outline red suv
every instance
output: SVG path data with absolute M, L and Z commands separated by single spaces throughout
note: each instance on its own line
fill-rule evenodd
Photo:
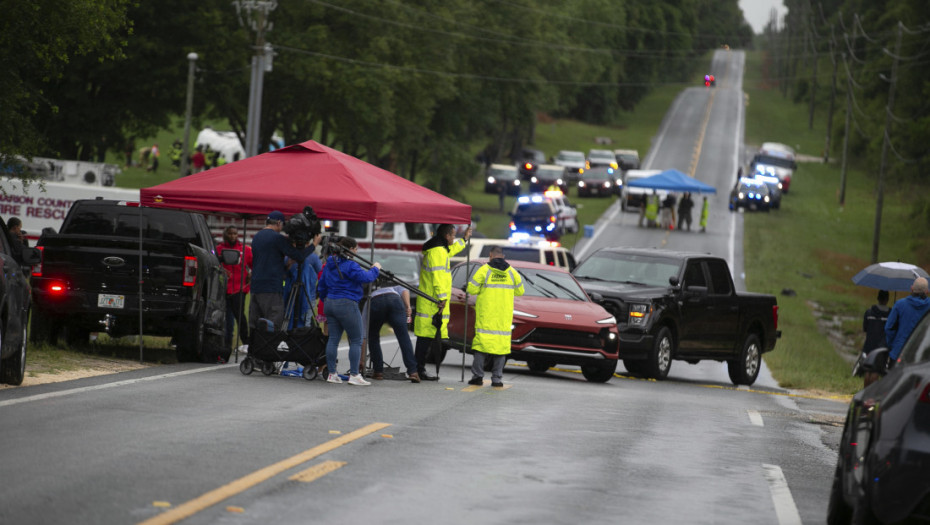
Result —
M 510 264 L 520 273 L 525 289 L 525 295 L 515 297 L 511 353 L 507 358 L 526 362 L 531 371 L 541 373 L 558 364 L 579 366 L 584 377 L 590 382 L 606 382 L 612 378 L 618 362 L 618 332 L 615 318 L 598 304 L 592 301 L 571 274 L 565 269 L 525 261 L 509 260 Z M 452 269 L 453 288 L 450 306 L 449 339 L 444 341 L 443 357 L 448 346 L 462 351 L 464 337 L 465 297 L 464 289 L 467 279 L 487 260 L 475 260 L 467 264 L 461 263 Z M 468 296 L 468 341 L 474 337 L 475 295 Z M 473 353 L 470 347 L 465 352 Z

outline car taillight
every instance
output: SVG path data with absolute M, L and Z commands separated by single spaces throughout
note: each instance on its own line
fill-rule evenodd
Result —
M 196 283 L 196 279 L 198 264 L 196 257 L 186 255 L 184 265 L 184 271 L 183 286 L 194 286 Z
M 780 308 L 776 305 L 773 305 L 772 314 L 773 315 L 774 329 L 777 330 L 778 328 L 778 308 Z
M 44 246 L 37 246 L 36 248 L 40 254 L 40 261 L 32 267 L 32 275 L 38 277 L 42 276 L 43 263 L 44 257 Z
M 55 296 L 62 295 L 66 291 L 66 287 L 64 283 L 55 281 L 49 284 L 47 290 L 51 296 Z
M 919 397 L 918 398 L 918 402 L 928 404 L 930 404 L 930 381 L 924 387 Z
M 529 170 L 533 168 L 533 164 L 531 163 L 525 163 L 524 168 L 525 166 L 525 169 Z

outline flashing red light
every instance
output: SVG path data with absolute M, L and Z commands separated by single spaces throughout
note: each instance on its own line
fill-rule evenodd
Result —
M 50 295 L 62 295 L 66 291 L 66 287 L 63 283 L 59 282 L 53 282 L 48 285 L 48 291 Z

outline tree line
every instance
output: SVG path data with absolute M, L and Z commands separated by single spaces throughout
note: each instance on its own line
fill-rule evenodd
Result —
M 739 48 L 751 45 L 752 31 L 735 0 L 280 0 L 268 16 L 269 29 L 263 36 L 274 52 L 271 70 L 265 73 L 259 145 L 264 152 L 275 132 L 289 145 L 312 138 L 438 191 L 451 194 L 473 175 L 473 152 L 481 149 L 493 159 L 505 158 L 532 141 L 538 113 L 606 125 L 633 108 L 656 84 L 692 83 L 699 57 L 724 44 Z M 193 123 L 205 118 L 224 119 L 243 137 L 246 128 L 252 57 L 259 42 L 244 9 L 235 10 L 228 0 L 138 2 L 131 0 L 0 0 L 0 67 L 11 74 L 0 76 L 0 155 L 48 156 L 82 160 L 97 158 L 107 151 L 123 152 L 134 139 L 151 136 L 184 114 L 188 68 L 187 53 L 197 52 Z

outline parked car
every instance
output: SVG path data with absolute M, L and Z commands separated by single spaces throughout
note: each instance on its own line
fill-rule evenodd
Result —
M 827 521 L 829 525 L 872 523 L 930 523 L 930 405 L 930 315 L 925 315 L 907 339 L 893 368 L 886 370 L 884 366 L 888 358 L 888 348 L 873 349 L 862 365 L 867 370 L 885 375 L 854 395 L 850 403 L 839 446 L 839 452 L 828 507 Z
M 515 297 L 511 352 L 507 359 L 526 361 L 530 372 L 542 373 L 559 364 L 580 366 L 584 378 L 591 382 L 606 382 L 612 378 L 617 366 L 618 338 L 615 318 L 590 298 L 566 269 L 517 260 L 508 260 L 511 266 L 519 272 L 525 289 L 524 295 Z M 467 330 L 465 323 L 465 284 L 487 260 L 478 260 L 467 264 L 460 264 L 452 269 L 452 293 L 450 304 L 449 339 L 443 341 L 443 358 L 448 347 L 472 354 L 471 343 L 474 336 L 475 296 L 468 296 Z
M 546 163 L 546 155 L 540 150 L 528 148 L 523 148 L 521 152 L 520 156 L 517 160 L 517 168 L 522 179 L 529 180 L 535 174 L 539 166 Z
M 561 166 L 565 169 L 565 177 L 568 183 L 572 183 L 577 182 L 579 176 L 588 168 L 587 161 L 583 152 L 570 150 L 561 150 L 553 160 L 554 164 Z
M 40 257 L 38 249 L 23 246 L 19 240 L 10 234 L 5 222 L 0 219 L 0 262 L 4 270 L 0 274 L 0 302 L 3 306 L 3 321 L 0 325 L 0 384 L 21 385 L 24 379 L 28 345 L 27 334 L 28 321 L 32 303 L 28 278 L 33 264 L 38 263 Z
M 634 169 L 640 169 L 640 158 L 637 150 L 627 149 L 615 149 L 614 153 L 620 168 L 623 171 Z
M 575 206 L 569 202 L 567 195 L 560 191 L 554 190 L 545 192 L 544 191 L 543 196 L 554 204 L 557 212 L 559 226 L 563 235 L 567 233 L 578 233 L 579 229 L 579 224 L 577 220 L 577 210 Z
M 616 157 L 612 151 L 600 149 L 590 149 L 587 159 L 589 168 L 604 167 L 608 167 L 616 170 L 620 168 Z
M 359 250 L 359 255 L 374 262 L 382 264 L 382 270 L 390 272 L 399 280 L 405 283 L 414 289 L 418 289 L 420 274 L 420 267 L 422 263 L 422 252 L 404 250 L 380 249 L 375 248 L 373 257 L 370 250 Z M 416 312 L 417 293 L 410 292 L 410 301 L 413 312 Z M 378 286 L 395 286 L 393 282 L 383 279 L 379 279 Z
M 640 209 L 645 203 L 647 196 L 652 194 L 653 190 L 648 188 L 641 188 L 629 186 L 635 180 L 652 176 L 661 173 L 663 170 L 629 170 L 624 173 L 624 182 L 621 188 L 620 195 L 621 203 L 621 210 L 626 211 L 631 209 L 636 210 Z M 668 192 L 664 190 L 658 192 L 660 202 L 664 200 Z
M 513 166 L 502 164 L 493 164 L 488 168 L 484 192 L 497 195 L 502 187 L 507 195 L 515 196 L 520 194 L 521 190 L 521 180 L 517 168 Z
M 756 180 L 763 182 L 768 187 L 770 198 L 770 209 L 780 209 L 780 205 L 782 194 L 782 184 L 778 177 L 771 174 L 757 172 L 751 175 Z
M 730 196 L 729 207 L 730 211 L 736 211 L 740 208 L 747 210 L 769 211 L 771 206 L 771 197 L 769 189 L 765 182 L 753 178 L 743 177 L 732 190 Z
M 568 190 L 568 184 L 565 176 L 565 168 L 552 164 L 543 164 L 538 167 L 535 174 L 530 179 L 530 193 L 544 192 L 548 190 L 553 186 L 558 187 L 561 192 L 566 193 Z
M 797 164 L 793 154 L 781 149 L 765 149 L 758 152 L 753 158 L 750 164 L 750 172 L 761 172 L 777 176 L 782 183 L 782 190 L 785 194 L 789 191 L 792 178 L 797 168 Z
M 450 264 L 454 265 L 466 261 L 466 254 L 469 260 L 475 260 L 489 257 L 491 246 L 502 246 L 507 261 L 518 260 L 525 261 L 572 270 L 576 264 L 574 257 L 570 251 L 563 247 L 556 241 L 548 241 L 544 237 L 525 234 L 516 234 L 508 239 L 476 238 L 472 237 L 470 241 L 470 252 L 467 254 L 463 251 L 450 258 Z
M 582 174 L 577 184 L 578 197 L 608 197 L 614 194 L 614 188 L 619 171 L 614 168 L 606 167 L 593 167 Z
M 706 254 L 641 248 L 614 247 L 599 249 L 581 262 L 572 273 L 590 295 L 617 319 L 620 338 L 620 357 L 629 373 L 660 380 L 667 378 L 672 360 L 680 360 L 693 364 L 703 360 L 726 361 L 730 377 L 734 384 L 752 385 L 758 376 L 762 353 L 773 350 L 780 333 L 777 329 L 777 304 L 775 296 L 736 291 L 726 260 Z
M 553 202 L 538 194 L 534 196 L 522 196 L 517 199 L 514 210 L 509 213 L 512 219 L 509 225 L 511 233 L 521 232 L 533 235 L 539 235 L 544 237 L 548 240 L 558 240 L 562 232 L 562 228 L 559 223 L 559 214 Z

